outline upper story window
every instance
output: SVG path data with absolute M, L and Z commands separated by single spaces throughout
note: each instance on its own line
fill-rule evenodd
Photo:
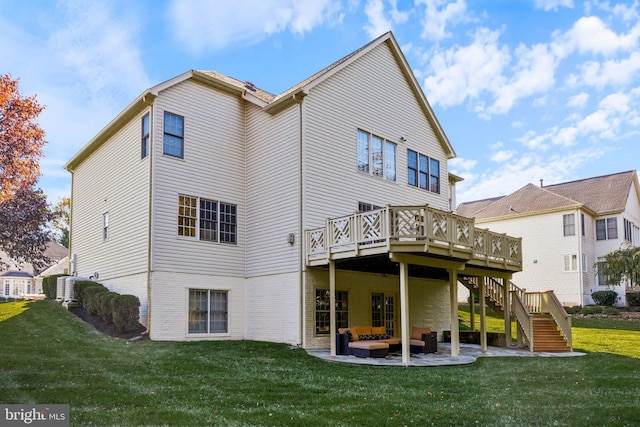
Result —
M 640 240 L 640 228 L 630 221 L 624 218 L 624 236 L 625 240 L 634 245 L 637 245 Z
M 141 158 L 145 158 L 149 155 L 150 145 L 150 119 L 149 112 L 142 117 L 141 124 Z
M 567 214 L 563 215 L 563 235 L 566 236 L 574 236 L 575 234 L 575 215 L 573 214 Z
M 585 230 L 585 218 L 584 214 L 581 213 L 581 232 L 582 236 L 584 236 L 586 235 Z
M 440 193 L 440 162 L 437 160 L 424 155 L 412 150 L 407 150 L 408 185 L 414 186 L 436 193 Z
M 180 158 L 184 158 L 184 117 L 173 114 L 165 111 L 164 114 L 164 125 L 163 148 L 163 153 L 172 156 Z
M 596 240 L 618 239 L 617 220 L 616 216 L 611 218 L 601 219 L 596 220 Z
M 391 181 L 396 181 L 396 144 L 364 131 L 358 129 L 357 142 L 357 155 L 358 171 L 365 173 Z
M 183 195 L 179 195 L 178 202 L 178 236 L 192 237 L 197 239 L 215 242 L 237 244 L 237 209 L 236 205 L 206 199 Z

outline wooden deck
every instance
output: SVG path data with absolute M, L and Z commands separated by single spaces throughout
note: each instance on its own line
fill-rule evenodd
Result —
M 306 230 L 306 265 L 311 266 L 327 265 L 330 260 L 334 260 L 388 253 L 410 253 L 460 261 L 469 266 L 493 269 L 508 272 L 518 272 L 522 270 L 522 239 L 474 227 L 474 219 L 460 216 L 426 206 L 388 206 L 384 208 L 341 217 L 328 219 L 324 227 Z

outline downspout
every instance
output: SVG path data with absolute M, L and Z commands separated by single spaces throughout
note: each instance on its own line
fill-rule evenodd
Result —
M 298 222 L 298 235 L 299 279 L 300 293 L 299 328 L 300 346 L 303 347 L 306 345 L 306 338 L 304 321 L 306 317 L 305 290 L 305 285 L 304 248 L 303 219 L 304 221 L 303 208 L 303 123 L 303 97 L 297 98 L 294 94 L 294 100 L 299 104 L 299 119 L 298 164 L 298 211 L 299 215 Z
M 146 273 L 147 281 L 147 311 L 146 334 L 149 335 L 151 326 L 151 313 L 152 309 L 151 298 L 151 293 L 152 281 L 151 277 L 152 269 L 152 264 L 153 210 L 153 176 L 155 168 L 154 163 L 155 159 L 153 145 L 155 131 L 154 122 L 154 110 L 153 105 L 155 97 L 148 99 L 144 96 L 143 100 L 149 107 L 149 173 L 148 207 L 147 246 L 147 269 Z
M 72 234 L 73 226 L 72 228 L 73 216 L 73 199 L 74 179 L 74 175 L 73 170 L 68 170 L 71 174 L 71 186 L 70 203 L 69 207 L 70 211 L 69 220 L 69 227 L 68 246 L 69 244 L 68 255 L 69 260 L 68 263 L 68 275 L 74 275 L 74 272 L 72 268 L 72 257 L 73 259 L 72 252 Z M 75 264 L 77 265 L 77 260 Z
M 580 208 L 576 208 L 576 220 L 579 224 L 579 231 L 575 233 L 578 237 L 578 257 L 579 279 L 579 287 L 580 297 L 582 305 L 584 305 L 584 271 L 582 251 L 582 233 L 583 225 L 582 218 L 580 214 Z

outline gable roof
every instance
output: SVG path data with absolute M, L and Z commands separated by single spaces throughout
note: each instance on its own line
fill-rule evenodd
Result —
M 71 159 L 63 166 L 66 170 L 71 171 L 126 123 L 150 105 L 160 92 L 184 81 L 191 79 L 200 83 L 235 94 L 259 106 L 269 113 L 274 114 L 300 101 L 314 87 L 360 58 L 367 53 L 381 45 L 387 43 L 398 63 L 402 73 L 406 78 L 435 133 L 441 143 L 449 159 L 456 156 L 454 149 L 443 130 L 405 58 L 392 33 L 388 32 L 342 58 L 278 95 L 270 93 L 257 87 L 251 82 L 239 80 L 214 71 L 192 70 L 175 77 L 146 90 L 110 122 Z
M 479 220 L 485 220 L 517 216 L 550 211 L 580 208 L 591 212 L 596 215 L 601 215 L 624 211 L 633 184 L 638 190 L 638 179 L 635 171 L 628 171 L 619 173 L 540 187 L 533 184 L 528 184 L 510 195 L 476 201 L 462 203 L 455 212 L 460 215 L 475 218 Z

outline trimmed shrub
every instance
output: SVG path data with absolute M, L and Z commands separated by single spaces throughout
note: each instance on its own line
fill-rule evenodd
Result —
M 99 315 L 99 308 L 97 295 L 100 293 L 105 293 L 109 292 L 108 289 L 101 285 L 99 286 L 93 286 L 85 288 L 83 292 L 83 306 L 89 314 L 94 315 Z
M 104 288 L 104 286 L 97 282 L 84 280 L 74 282 L 74 298 L 78 303 L 80 305 L 84 307 L 85 292 L 88 288 L 95 287 L 100 287 Z
M 619 314 L 619 310 L 614 307 L 605 307 L 603 310 L 603 314 L 611 316 L 616 316 Z
M 626 296 L 627 304 L 631 307 L 640 307 L 640 292 L 630 292 L 626 294 Z
M 579 314 L 582 308 L 582 306 L 576 305 L 575 306 L 569 307 L 565 307 L 565 311 L 569 314 L 573 315 L 574 314 Z
M 602 291 L 593 292 L 591 295 L 595 303 L 595 304 L 603 306 L 613 306 L 616 301 L 617 295 L 616 291 L 610 290 Z
M 66 274 L 59 274 L 55 275 L 50 275 L 43 278 L 42 284 L 43 292 L 47 299 L 56 299 L 57 289 L 57 281 L 58 277 L 69 276 Z
M 137 296 L 131 295 L 118 295 L 112 300 L 113 312 L 113 322 L 121 333 L 135 331 L 139 326 L 139 312 L 140 302 Z
M 581 309 L 579 313 L 585 315 L 595 314 L 599 314 L 603 312 L 603 307 L 599 306 L 586 306 Z
M 112 302 L 119 294 L 113 292 L 105 292 L 97 293 L 95 296 L 98 313 L 105 321 L 109 323 L 113 323 L 113 307 Z

